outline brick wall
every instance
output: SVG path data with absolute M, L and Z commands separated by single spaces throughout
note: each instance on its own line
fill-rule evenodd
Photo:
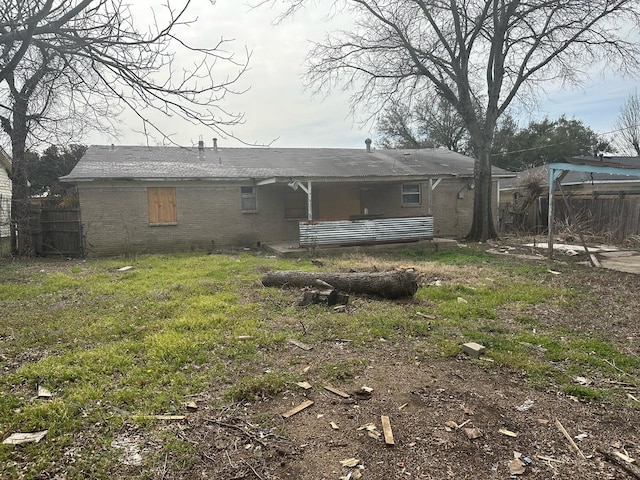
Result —
M 100 255 L 130 253 L 206 250 L 234 246 L 256 246 L 258 242 L 271 242 L 297 238 L 297 221 L 284 220 L 284 201 L 281 187 L 266 187 L 257 189 L 258 213 L 243 213 L 241 207 L 240 184 L 228 185 L 200 182 L 196 185 L 185 182 L 143 183 L 133 182 L 129 185 L 121 182 L 116 184 L 79 184 L 78 188 L 83 226 L 88 254 Z M 149 225 L 147 187 L 176 187 L 177 225 Z
M 242 213 L 240 187 L 250 185 L 246 183 L 226 184 L 207 182 L 126 182 L 78 184 L 78 188 L 86 249 L 88 255 L 134 254 L 150 252 L 171 252 L 248 246 L 253 247 L 259 244 L 298 240 L 298 221 L 284 219 L 285 192 L 288 187 L 280 185 L 261 186 L 256 189 L 258 210 L 254 213 Z M 471 224 L 473 190 L 469 189 L 469 179 L 443 179 L 432 193 L 432 208 L 436 236 L 460 237 L 467 234 Z M 362 212 L 366 207 L 369 214 L 379 213 L 388 216 L 425 215 L 429 213 L 428 181 L 422 184 L 422 203 L 416 207 L 402 207 L 401 202 L 401 183 L 384 185 L 370 184 L 361 189 L 360 201 Z M 149 225 L 147 187 L 172 187 L 176 188 L 177 225 Z
M 470 188 L 473 182 L 468 178 L 443 178 L 434 189 L 431 196 L 431 210 L 429 206 L 429 182 L 421 182 L 422 201 L 420 206 L 402 206 L 401 201 L 402 183 L 375 187 L 363 190 L 361 206 L 368 209 L 369 214 L 384 214 L 388 216 L 407 216 L 433 214 L 434 220 L 435 236 L 460 238 L 468 234 L 472 223 L 474 191 Z M 496 184 L 494 181 L 493 200 L 495 206 L 497 197 Z M 494 213 L 494 220 L 497 219 L 497 204 Z

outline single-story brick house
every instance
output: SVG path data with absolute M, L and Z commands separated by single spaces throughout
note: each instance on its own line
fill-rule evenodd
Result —
M 474 181 L 474 159 L 443 149 L 397 150 L 373 150 L 369 141 L 364 149 L 294 148 L 219 148 L 214 140 L 213 148 L 146 147 L 140 146 L 91 146 L 70 174 L 62 179 L 75 185 L 78 193 L 87 253 L 98 255 L 151 252 L 183 251 L 245 246 L 252 247 L 270 243 L 299 242 L 301 221 L 357 220 L 381 218 L 433 216 L 433 235 L 459 237 L 467 234 L 471 223 Z M 513 176 L 508 172 L 494 168 L 496 206 L 499 178 Z
M 11 162 L 8 156 L 1 147 L 0 150 L 0 238 L 7 237 L 10 235 L 10 218 L 12 191 L 12 182 L 10 178 L 11 168 Z

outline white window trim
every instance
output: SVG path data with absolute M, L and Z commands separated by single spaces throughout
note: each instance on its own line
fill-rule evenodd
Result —
M 403 183 L 401 186 L 401 203 L 403 207 L 418 207 L 422 205 L 422 184 L 418 182 L 414 183 Z M 405 202 L 405 195 L 418 195 L 418 202 Z M 412 186 L 414 185 L 418 185 L 418 192 L 405 192 L 405 187 L 410 185 Z
M 257 188 L 255 186 L 248 185 L 240 187 L 241 199 L 241 211 L 244 213 L 257 213 L 258 209 Z M 251 209 L 245 209 L 242 201 L 246 198 L 251 198 L 254 200 L 255 208 Z M 242 190 L 246 188 L 252 188 L 252 193 L 244 193 Z

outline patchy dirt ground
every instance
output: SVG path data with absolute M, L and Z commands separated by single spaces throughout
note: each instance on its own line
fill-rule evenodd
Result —
M 417 358 L 415 338 L 405 344 L 381 342 L 366 349 L 354 348 L 350 343 L 337 341 L 314 345 L 310 352 L 291 346 L 280 361 L 300 365 L 300 371 L 312 386 L 309 391 L 295 386 L 274 397 L 230 406 L 223 411 L 210 410 L 207 394 L 194 399 L 200 407 L 183 422 L 167 426 L 180 438 L 194 444 L 200 456 L 196 462 L 177 471 L 162 464 L 154 471 L 155 478 L 290 479 L 503 479 L 513 478 L 534 479 L 610 479 L 639 478 L 640 444 L 640 408 L 637 381 L 617 385 L 629 393 L 629 400 L 618 404 L 583 401 L 562 394 L 560 388 L 533 389 L 525 385 L 524 377 L 486 360 L 472 361 L 463 355 L 451 360 Z M 632 355 L 640 355 L 640 276 L 588 268 L 563 260 L 552 267 L 562 273 L 555 278 L 558 283 L 589 292 L 595 300 L 589 305 L 567 308 L 536 306 L 526 313 L 547 324 L 566 328 L 605 332 Z M 365 357 L 368 365 L 358 375 L 330 385 L 350 395 L 347 399 L 323 389 L 324 384 L 314 382 L 318 365 Z M 389 417 L 395 445 L 386 445 L 380 417 Z M 310 399 L 314 404 L 285 420 L 281 414 Z M 624 462 L 624 454 L 637 460 L 632 466 Z M 499 314 L 506 321 L 512 313 L 506 310 Z M 363 385 L 373 390 L 369 394 L 362 390 Z
M 560 387 L 530 388 L 522 375 L 487 360 L 473 361 L 463 355 L 447 360 L 415 355 L 428 340 L 411 339 L 404 343 L 381 342 L 363 348 L 339 340 L 314 345 L 310 352 L 291 345 L 277 361 L 284 365 L 296 365 L 297 371 L 313 386 L 308 390 L 294 386 L 275 397 L 229 405 L 221 411 L 211 406 L 225 386 L 192 398 L 198 408 L 181 421 L 167 421 L 141 427 L 126 422 L 110 447 L 121 452 L 121 465 L 113 477 L 124 478 L 146 474 L 155 479 L 357 480 L 418 479 L 640 479 L 640 401 L 637 377 L 615 385 L 629 394 L 629 399 L 617 403 L 581 401 L 563 394 Z M 549 268 L 560 273 L 552 278 L 558 285 L 589 292 L 593 301 L 581 306 L 565 307 L 536 305 L 525 313 L 545 325 L 605 333 L 630 355 L 640 355 L 640 275 L 590 268 L 575 263 L 578 259 L 561 257 Z M 325 364 L 366 358 L 366 365 L 354 375 L 330 385 L 349 394 L 347 399 L 324 389 L 322 369 Z M 191 444 L 199 455 L 186 463 L 183 456 L 155 456 L 162 443 L 173 437 Z M 395 445 L 385 444 L 381 416 L 389 417 Z M 527 255 L 521 261 L 533 261 L 536 253 L 526 248 L 507 248 L 508 255 Z M 310 399 L 313 405 L 286 419 L 281 414 Z M 503 308 L 498 321 L 510 322 L 515 313 Z M 72 447 L 59 462 L 71 464 L 76 453 Z M 636 459 L 635 464 L 626 464 L 624 455 Z M 264 364 L 255 368 L 269 368 L 267 357 Z M 562 434 L 562 426 L 571 440 Z

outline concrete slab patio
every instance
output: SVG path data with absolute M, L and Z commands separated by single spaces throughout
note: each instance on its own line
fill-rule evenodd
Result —
M 459 245 L 455 239 L 435 238 L 434 239 L 411 242 L 392 243 L 350 246 L 330 246 L 316 247 L 315 249 L 300 247 L 297 243 L 291 242 L 287 243 L 269 244 L 262 245 L 265 249 L 283 257 L 295 257 L 317 253 L 346 252 L 360 252 L 380 250 L 387 250 L 397 248 L 410 248 L 415 250 L 430 251 L 437 251 L 455 248 Z

